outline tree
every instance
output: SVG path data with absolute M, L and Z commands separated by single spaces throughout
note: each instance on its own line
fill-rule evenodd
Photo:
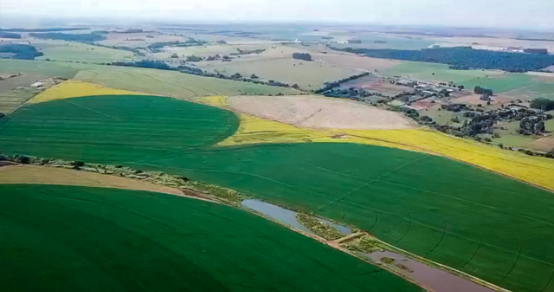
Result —
M 174 53 L 173 54 L 172 53 L 170 57 L 173 58 L 179 58 L 178 54 Z
M 308 53 L 293 53 L 293 58 L 296 59 L 308 61 L 312 61 L 312 58 L 310 54 Z
M 533 108 L 542 110 L 546 111 L 553 110 L 554 108 L 554 100 L 551 100 L 546 98 L 538 97 L 540 98 L 533 99 L 530 104 L 530 107 Z

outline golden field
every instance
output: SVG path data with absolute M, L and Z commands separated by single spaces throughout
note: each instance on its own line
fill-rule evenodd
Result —
M 66 99 L 78 97 L 98 95 L 145 95 L 141 93 L 123 90 L 114 89 L 91 83 L 75 80 L 69 80 L 48 89 L 32 98 L 26 103 L 32 104 L 55 100 Z

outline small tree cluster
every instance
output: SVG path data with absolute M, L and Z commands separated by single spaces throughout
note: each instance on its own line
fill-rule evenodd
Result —
M 312 58 L 310 54 L 308 53 L 293 53 L 293 58 L 296 59 L 307 61 L 312 61 Z

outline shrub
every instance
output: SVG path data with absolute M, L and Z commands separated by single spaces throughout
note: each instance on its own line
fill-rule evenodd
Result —
M 85 166 L 85 163 L 81 161 L 76 161 L 72 162 L 72 165 L 75 167 L 81 167 Z
M 530 107 L 533 108 L 537 109 L 541 109 L 545 111 L 553 110 L 554 108 L 554 100 L 551 100 L 546 98 L 538 97 L 540 98 L 533 99 L 530 104 Z
M 312 58 L 310 54 L 308 53 L 293 53 L 293 58 L 296 59 L 308 61 L 312 61 Z

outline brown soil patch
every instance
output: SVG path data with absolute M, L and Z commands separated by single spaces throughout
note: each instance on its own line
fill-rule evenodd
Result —
M 454 99 L 452 99 L 452 102 L 459 103 L 469 104 L 473 105 L 482 104 L 486 104 L 486 101 L 480 99 L 481 95 L 477 94 L 473 94 L 465 96 Z M 492 96 L 491 105 L 500 105 L 509 103 L 513 102 L 513 99 L 509 97 L 500 95 L 494 95 L 496 96 Z
M 529 144 L 530 148 L 538 150 L 547 152 L 552 150 L 553 148 L 554 150 L 554 137 L 543 137 L 545 138 L 540 138 L 536 140 Z
M 414 123 L 398 113 L 384 110 L 352 101 L 311 96 L 276 96 L 272 97 L 258 96 L 236 96 L 228 99 L 228 103 L 230 107 L 240 112 L 301 127 L 312 128 L 341 129 L 405 129 L 414 128 Z
M 412 103 L 410 106 L 412 108 L 419 111 L 420 110 L 428 109 L 432 107 L 438 103 L 434 102 L 436 103 L 431 102 L 433 101 L 433 99 L 427 98 L 428 99 L 423 99 Z
M 38 184 L 61 185 L 100 187 L 148 191 L 178 195 L 184 195 L 180 190 L 132 179 L 127 178 L 69 169 L 29 165 L 7 165 L 0 168 L 0 184 Z

